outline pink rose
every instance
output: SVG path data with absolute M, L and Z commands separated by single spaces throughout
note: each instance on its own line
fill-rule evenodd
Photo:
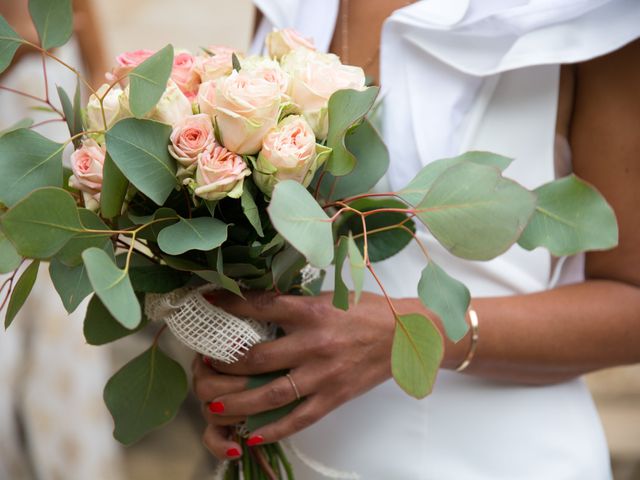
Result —
M 225 197 L 238 198 L 242 195 L 244 178 L 250 175 L 251 172 L 244 160 L 238 155 L 217 144 L 213 148 L 206 150 L 200 154 L 197 161 L 196 180 L 194 194 L 206 200 L 219 200 Z
M 197 98 L 197 102 L 201 113 L 207 114 L 213 118 L 215 115 L 214 107 L 215 109 L 216 87 L 216 80 L 210 80 L 202 83 L 199 87 Z
M 277 30 L 269 33 L 266 38 L 266 45 L 270 56 L 279 59 L 283 56 L 292 51 L 297 49 L 316 50 L 313 41 L 304 37 L 294 29 L 286 28 L 287 29 Z
M 92 210 L 97 210 L 102 188 L 103 176 L 103 168 L 106 149 L 93 140 L 86 140 L 81 147 L 73 152 L 70 158 L 71 166 L 73 173 L 69 179 L 69 186 L 80 190 L 83 194 L 86 207 Z
M 182 52 L 175 55 L 173 63 L 171 78 L 190 101 L 194 100 L 196 96 L 200 82 L 200 76 L 195 67 L 195 57 L 188 52 Z
M 197 161 L 198 155 L 204 152 L 205 150 L 214 146 L 214 133 L 210 116 L 202 113 L 184 118 L 175 125 L 170 138 L 171 144 L 168 148 L 171 155 L 185 168 L 189 168 Z
M 236 50 L 223 46 L 209 46 L 206 54 L 196 57 L 196 70 L 203 82 L 217 79 L 230 74 L 233 68 L 232 63 L 232 55 Z
M 116 57 L 117 66 L 113 70 L 111 76 L 107 76 L 109 81 L 113 81 L 126 75 L 132 71 L 136 67 L 153 55 L 155 51 L 146 49 L 137 50 L 123 53 Z

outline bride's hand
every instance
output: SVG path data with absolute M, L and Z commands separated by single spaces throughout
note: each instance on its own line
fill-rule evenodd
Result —
M 278 324 L 285 330 L 287 336 L 254 346 L 241 360 L 231 365 L 213 363 L 213 369 L 203 364 L 201 358 L 194 362 L 194 387 L 196 394 L 205 404 L 204 412 L 209 424 L 202 440 L 213 454 L 220 458 L 237 456 L 229 453 L 239 453 L 239 445 L 229 440 L 225 426 L 239 421 L 248 416 L 289 404 L 296 400 L 296 393 L 288 378 L 282 377 L 264 386 L 249 390 L 245 389 L 247 376 L 288 369 L 303 402 L 286 416 L 251 433 L 249 444 L 269 443 L 283 439 L 309 426 L 340 405 L 390 378 L 390 355 L 394 329 L 394 318 L 383 296 L 364 293 L 358 305 L 353 306 L 346 312 L 333 307 L 331 294 L 323 294 L 317 297 L 307 297 L 248 292 L 246 301 L 229 294 L 217 294 L 214 303 L 235 315 Z

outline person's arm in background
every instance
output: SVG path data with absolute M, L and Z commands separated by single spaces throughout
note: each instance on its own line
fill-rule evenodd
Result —
M 93 87 L 97 89 L 100 85 L 106 82 L 105 77 L 108 68 L 102 33 L 102 29 L 97 19 L 94 2 L 96 0 L 74 0 L 73 4 L 74 8 L 74 30 L 77 38 L 81 56 L 86 72 L 86 76 Z

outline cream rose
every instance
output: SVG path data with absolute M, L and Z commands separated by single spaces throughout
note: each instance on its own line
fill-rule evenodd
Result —
M 182 92 L 173 80 L 169 80 L 167 88 L 158 102 L 156 106 L 149 115 L 149 118 L 174 126 L 187 117 L 191 116 L 193 112 L 192 106 L 189 100 Z
M 187 169 L 196 163 L 198 156 L 207 149 L 214 147 L 214 133 L 210 116 L 202 113 L 184 118 L 175 125 L 170 138 L 171 144 L 168 148 L 171 155 L 179 162 L 181 166 Z
M 176 54 L 174 58 L 171 78 L 190 101 L 195 99 L 201 80 L 196 68 L 196 59 L 190 52 L 183 51 Z
M 300 33 L 293 29 L 287 28 L 288 29 L 277 30 L 268 34 L 265 42 L 270 56 L 279 59 L 283 56 L 292 51 L 297 49 L 316 50 L 313 41 L 302 36 Z
M 352 89 L 361 90 L 365 88 L 365 76 L 363 70 L 359 67 L 342 64 L 337 56 L 301 49 L 296 49 L 282 58 L 282 67 L 291 77 L 289 93 L 292 100 L 311 125 L 317 138 L 322 140 L 326 138 L 328 130 L 328 101 L 332 94 L 339 90 L 346 89 Z
M 232 54 L 236 53 L 234 49 L 222 46 L 211 46 L 206 49 L 209 54 L 200 55 L 196 58 L 195 67 L 198 74 L 203 82 L 217 79 L 230 74 L 233 68 L 232 63 Z
M 265 80 L 262 76 L 253 74 L 249 71 L 234 71 L 228 77 L 218 80 L 216 84 L 215 102 L 213 113 L 223 145 L 230 150 L 239 154 L 254 154 L 258 152 L 261 146 L 263 138 L 267 131 L 276 125 L 280 110 L 281 98 L 279 87 L 276 83 Z
M 284 101 L 288 101 L 289 79 L 289 75 L 283 70 L 278 62 L 269 58 L 255 55 L 242 60 L 241 66 L 243 71 L 247 72 L 253 75 L 261 77 L 268 82 L 275 83 L 278 87 L 282 95 Z
M 216 80 L 210 80 L 202 83 L 199 87 L 198 94 L 196 99 L 200 112 L 207 114 L 213 118 L 215 115 L 214 107 L 215 109 L 216 87 Z
M 238 198 L 242 195 L 244 178 L 250 175 L 251 171 L 240 156 L 219 145 L 216 145 L 212 148 L 205 151 L 198 156 L 194 191 L 195 195 L 206 200 L 214 201 L 227 197 Z
M 87 116 L 87 122 L 89 130 L 107 130 L 119 120 L 132 116 L 128 106 L 128 101 L 126 96 L 121 88 L 116 86 L 110 89 L 103 100 L 104 119 L 102 115 L 102 111 L 98 97 L 103 95 L 109 88 L 109 84 L 103 84 L 97 91 L 97 95 L 91 94 L 86 110 Z
M 277 182 L 288 179 L 292 179 L 306 186 L 310 183 L 318 167 L 326 160 L 329 149 L 316 144 L 316 139 L 310 126 L 303 116 L 291 115 L 282 120 L 277 127 L 268 132 L 263 141 L 262 148 L 256 161 L 253 176 L 257 186 L 264 193 L 270 196 Z

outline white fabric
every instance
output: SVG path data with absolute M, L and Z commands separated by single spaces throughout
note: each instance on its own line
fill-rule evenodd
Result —
M 385 139 L 391 151 L 390 183 L 394 189 L 405 184 L 424 163 L 471 149 L 490 150 L 516 158 L 506 174 L 530 188 L 554 179 L 554 133 L 558 91 L 559 63 L 575 62 L 605 54 L 640 36 L 640 3 L 635 0 L 427 0 L 396 11 L 384 25 L 381 49 L 381 81 L 385 95 L 383 109 Z M 582 378 L 550 386 L 534 387 L 490 381 L 448 371 L 440 371 L 432 395 L 421 401 L 408 398 L 391 380 L 343 406 L 292 439 L 302 452 L 337 469 L 356 472 L 368 480 L 407 479 L 468 480 L 602 480 L 611 478 L 607 446 L 594 404 Z M 425 230 L 418 233 L 438 263 L 469 287 L 474 297 L 512 295 L 544 290 L 551 287 L 551 261 L 546 251 L 525 252 L 517 246 L 491 262 L 466 262 L 450 256 Z M 414 243 L 397 256 L 375 266 L 377 271 L 392 297 L 413 297 L 425 261 Z M 310 37 L 318 28 L 319 13 L 315 22 L 299 22 L 300 9 L 311 11 L 313 1 L 299 0 L 288 7 L 298 15 L 293 23 L 274 23 L 267 26 L 294 27 Z M 297 462 L 298 477 L 308 480 L 323 478 Z M 272 8 L 279 0 L 259 1 L 261 8 Z M 365 288 L 378 293 L 377 285 L 369 278 Z M 335 24 L 326 22 L 324 29 L 332 32 Z M 268 17 L 263 26 L 276 17 Z

